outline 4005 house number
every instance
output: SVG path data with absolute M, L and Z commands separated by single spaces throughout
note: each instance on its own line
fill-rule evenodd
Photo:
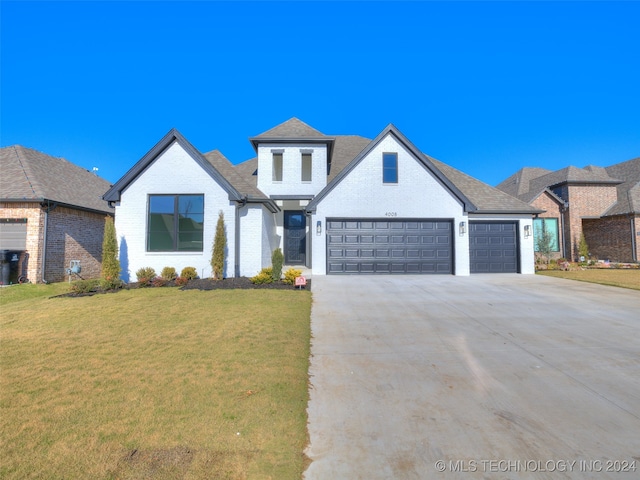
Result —
M 386 212 L 385 215 L 387 217 L 397 217 L 397 212 Z

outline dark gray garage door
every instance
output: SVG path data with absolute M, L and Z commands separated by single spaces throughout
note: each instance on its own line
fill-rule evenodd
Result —
M 327 273 L 332 274 L 452 274 L 452 221 L 432 220 L 398 220 L 328 219 L 327 224 Z
M 470 273 L 518 273 L 517 222 L 469 222 L 470 257 Z

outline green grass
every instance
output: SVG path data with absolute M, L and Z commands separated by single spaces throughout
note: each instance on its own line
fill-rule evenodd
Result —
M 69 291 L 69 284 L 62 282 L 63 283 L 41 284 L 17 284 L 0 288 L 0 306 L 3 306 L 9 303 L 34 298 L 55 296 Z
M 640 269 L 588 269 L 586 270 L 564 271 L 554 270 L 538 271 L 537 274 L 555 277 L 620 287 L 640 290 Z
M 61 291 L 58 286 L 34 286 L 44 297 L 32 292 L 2 294 L 3 305 L 0 320 L 0 478 L 68 479 L 81 478 L 110 479 L 236 478 L 299 479 L 305 466 L 306 420 L 311 298 L 309 292 L 272 290 L 180 291 L 174 288 L 141 289 L 81 298 L 46 298 Z

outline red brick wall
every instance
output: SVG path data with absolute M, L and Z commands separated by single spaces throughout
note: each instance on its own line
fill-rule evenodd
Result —
M 82 269 L 81 278 L 96 278 L 100 277 L 102 246 L 105 214 L 92 213 L 58 206 L 50 212 L 48 218 L 46 263 L 44 278 L 49 282 L 57 282 L 69 280 L 66 272 L 71 260 L 80 260 Z M 0 218 L 27 218 L 27 250 L 28 254 L 27 279 L 33 283 L 41 283 L 43 279 L 42 266 L 42 249 L 44 233 L 44 221 L 45 215 L 38 203 L 4 203 L 0 204 Z M 79 278 L 74 276 L 71 280 Z
M 565 217 L 565 233 L 567 240 L 567 257 L 576 261 L 578 257 L 578 246 L 582 232 L 583 218 L 588 217 L 599 217 L 617 201 L 617 190 L 615 185 L 587 185 L 572 184 L 570 185 L 564 185 L 559 191 L 560 196 L 567 201 L 569 205 Z
M 558 218 L 558 239 L 560 248 L 560 252 L 554 252 L 551 254 L 551 258 L 560 258 L 565 256 L 564 249 L 564 235 L 562 231 L 562 216 L 561 207 L 555 199 L 548 193 L 544 192 L 531 203 L 532 206 L 541 210 L 545 210 L 545 213 L 538 214 L 540 218 Z
M 634 262 L 632 239 L 632 225 L 631 218 L 625 215 L 603 218 L 601 219 L 585 219 L 583 222 L 583 231 L 592 256 L 602 260 L 609 260 L 613 262 Z M 636 219 L 634 233 L 637 244 L 638 221 Z M 638 250 L 636 244 L 636 260 Z

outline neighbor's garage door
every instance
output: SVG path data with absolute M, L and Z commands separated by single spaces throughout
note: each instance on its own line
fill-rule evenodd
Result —
M 469 222 L 470 257 L 470 273 L 518 273 L 517 222 Z
M 328 219 L 327 223 L 327 273 L 332 274 L 449 274 L 453 273 L 452 234 L 452 221 L 432 220 L 395 220 L 385 221 L 358 219 Z

